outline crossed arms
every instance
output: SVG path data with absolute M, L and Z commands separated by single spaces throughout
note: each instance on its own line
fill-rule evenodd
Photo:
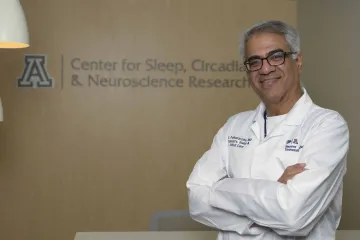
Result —
M 234 231 L 241 235 L 246 234 L 253 234 L 250 227 L 255 223 L 261 226 L 270 228 L 279 235 L 298 236 L 307 236 L 325 212 L 341 186 L 343 177 L 346 171 L 346 157 L 349 145 L 349 134 L 347 124 L 341 119 L 336 117 L 329 118 L 318 126 L 302 151 L 303 160 L 306 164 L 307 170 L 295 176 L 285 184 L 275 181 L 245 178 L 228 178 L 227 171 L 227 150 L 226 127 L 221 128 L 215 137 L 212 146 L 197 162 L 186 184 L 188 189 L 190 213 L 193 219 L 206 225 L 225 231 Z

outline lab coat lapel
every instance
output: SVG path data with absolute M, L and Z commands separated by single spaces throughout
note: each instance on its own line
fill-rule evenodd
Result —
M 261 138 L 261 129 L 262 129 L 260 124 L 264 124 L 263 113 L 265 109 L 265 105 L 261 102 L 258 106 L 255 111 L 255 115 L 253 116 L 253 120 L 250 127 L 251 127 L 252 130 L 254 135 L 260 140 Z
M 298 100 L 290 111 L 285 119 L 284 124 L 284 126 L 292 127 L 293 126 L 297 126 L 301 124 L 306 116 L 306 114 L 309 110 L 311 107 L 313 103 L 310 97 L 305 89 L 303 87 L 303 94 L 299 100 Z
M 289 129 L 300 125 L 304 118 L 307 112 L 310 108 L 313 103 L 305 88 L 303 88 L 303 94 L 300 99 L 296 102 L 294 106 L 287 115 L 282 124 L 276 127 L 273 131 L 269 133 L 267 138 L 264 139 L 264 142 L 272 138 L 284 135 Z M 265 105 L 262 103 L 260 103 L 256 110 L 256 115 L 252 124 L 251 127 L 255 135 L 260 139 L 261 137 L 261 128 L 259 124 L 264 122 L 263 115 L 262 115 L 265 109 Z

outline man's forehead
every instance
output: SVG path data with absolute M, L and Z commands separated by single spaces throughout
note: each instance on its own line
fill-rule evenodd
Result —
M 246 47 L 246 53 L 247 57 L 255 55 L 260 56 L 266 56 L 271 52 L 277 49 L 281 49 L 285 51 L 289 51 L 288 46 L 286 41 L 284 37 L 278 34 L 268 33 L 263 33 L 259 34 L 256 34 L 251 37 L 247 42 Z

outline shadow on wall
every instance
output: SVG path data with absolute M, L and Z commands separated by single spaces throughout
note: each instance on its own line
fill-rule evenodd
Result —
M 193 220 L 190 215 L 188 210 L 161 210 L 163 211 L 158 211 L 152 214 L 150 221 L 150 231 L 214 231 L 216 230 Z

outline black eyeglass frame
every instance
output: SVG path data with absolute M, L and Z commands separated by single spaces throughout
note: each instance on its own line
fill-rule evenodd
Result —
M 297 54 L 297 52 L 288 52 L 281 50 L 275 50 L 271 52 L 270 53 L 267 57 L 262 58 L 257 56 L 253 57 L 251 57 L 246 61 L 243 63 L 247 70 L 247 71 L 252 72 L 253 72 L 257 71 L 261 69 L 263 65 L 263 61 L 266 60 L 270 66 L 278 66 L 284 64 L 285 62 L 286 57 L 290 55 Z M 277 53 L 281 53 L 283 54 L 283 58 L 282 62 L 274 65 L 269 62 L 269 58 L 273 56 L 275 54 L 279 54 Z M 250 70 L 250 66 L 247 65 L 251 62 L 249 61 L 254 59 L 259 60 L 261 60 L 261 64 L 259 68 L 254 70 Z

